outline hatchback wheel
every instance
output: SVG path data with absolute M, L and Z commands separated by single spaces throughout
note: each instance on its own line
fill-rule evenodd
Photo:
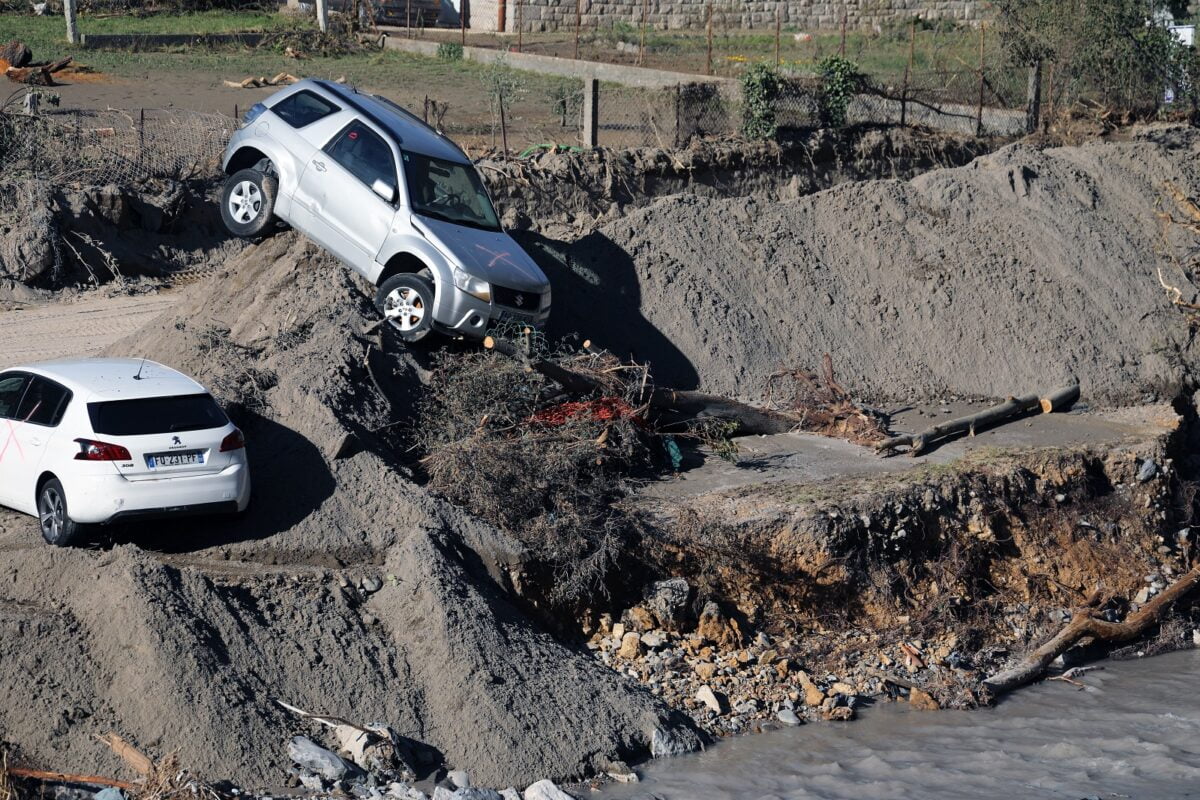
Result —
M 239 237 L 250 238 L 261 235 L 274 220 L 274 205 L 278 187 L 277 179 L 254 169 L 245 169 L 237 172 L 227 179 L 222 193 L 221 210 L 222 219 L 229 232 Z
M 434 290 L 430 282 L 419 274 L 399 274 L 388 279 L 379 287 L 376 297 L 376 309 L 384 316 L 392 330 L 406 342 L 415 342 L 425 337 L 432 327 Z
M 37 501 L 39 525 L 43 537 L 49 544 L 57 546 L 69 546 L 77 542 L 83 531 L 83 527 L 74 522 L 69 515 L 66 497 L 61 482 L 54 478 L 47 481 L 39 491 Z

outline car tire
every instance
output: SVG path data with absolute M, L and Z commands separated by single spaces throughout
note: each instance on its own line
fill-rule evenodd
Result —
M 415 342 L 425 337 L 432 328 L 433 316 L 434 288 L 432 283 L 422 275 L 405 273 L 390 277 L 380 285 L 376 294 L 375 305 L 380 314 L 386 319 L 388 328 L 405 342 Z
M 243 169 L 230 176 L 226 181 L 223 189 L 220 207 L 223 222 L 229 233 L 242 238 L 254 238 L 262 235 L 275 220 L 274 207 L 278 189 L 277 179 L 256 169 Z
M 52 545 L 63 547 L 74 545 L 81 540 L 85 531 L 85 527 L 76 523 L 70 518 L 65 492 L 61 483 L 57 478 L 51 478 L 42 485 L 38 492 L 36 507 L 38 512 L 39 527 L 46 542 Z

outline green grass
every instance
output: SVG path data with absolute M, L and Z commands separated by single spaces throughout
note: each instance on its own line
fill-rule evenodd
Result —
M 432 89 L 449 84 L 458 86 L 480 84 L 488 67 L 474 62 L 437 59 L 390 50 L 375 50 L 335 57 L 314 56 L 298 61 L 273 48 L 221 47 L 178 48 L 138 52 L 123 50 L 86 50 L 68 46 L 62 17 L 39 17 L 27 15 L 0 15 L 1 39 L 20 38 L 31 47 L 37 59 L 48 59 L 70 52 L 80 61 L 98 70 L 119 76 L 138 77 L 204 72 L 235 79 L 251 75 L 272 75 L 284 71 L 309 77 L 344 78 L 349 82 L 375 88 L 398 84 L 427 86 Z M 278 14 L 250 12 L 209 12 L 192 14 L 159 14 L 143 17 L 94 17 L 82 14 L 77 21 L 81 33 L 210 33 L 241 31 L 274 31 L 315 28 L 312 22 Z M 521 84 L 531 92 L 546 92 L 564 83 L 576 83 L 568 79 L 521 72 Z

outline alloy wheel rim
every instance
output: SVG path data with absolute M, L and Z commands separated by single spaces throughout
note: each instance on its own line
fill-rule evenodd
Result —
M 386 298 L 384 312 L 386 317 L 402 332 L 409 332 L 418 328 L 425 317 L 426 305 L 419 292 L 410 287 L 401 287 L 390 293 Z
M 261 212 L 263 200 L 262 193 L 258 186 L 252 181 L 246 180 L 236 184 L 228 199 L 228 208 L 233 219 L 241 224 L 248 224 L 258 217 Z
M 61 496 L 53 490 L 45 489 L 42 493 L 39 508 L 39 517 L 43 533 L 52 539 L 57 539 L 62 529 L 64 521 L 64 510 Z

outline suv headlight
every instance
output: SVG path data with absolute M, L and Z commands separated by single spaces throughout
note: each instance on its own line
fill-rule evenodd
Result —
M 543 309 L 551 307 L 552 294 L 551 287 L 549 285 L 542 294 L 541 307 Z
M 456 266 L 453 272 L 454 284 L 457 288 L 476 298 L 486 302 L 491 302 L 491 286 L 487 281 L 474 277 Z

